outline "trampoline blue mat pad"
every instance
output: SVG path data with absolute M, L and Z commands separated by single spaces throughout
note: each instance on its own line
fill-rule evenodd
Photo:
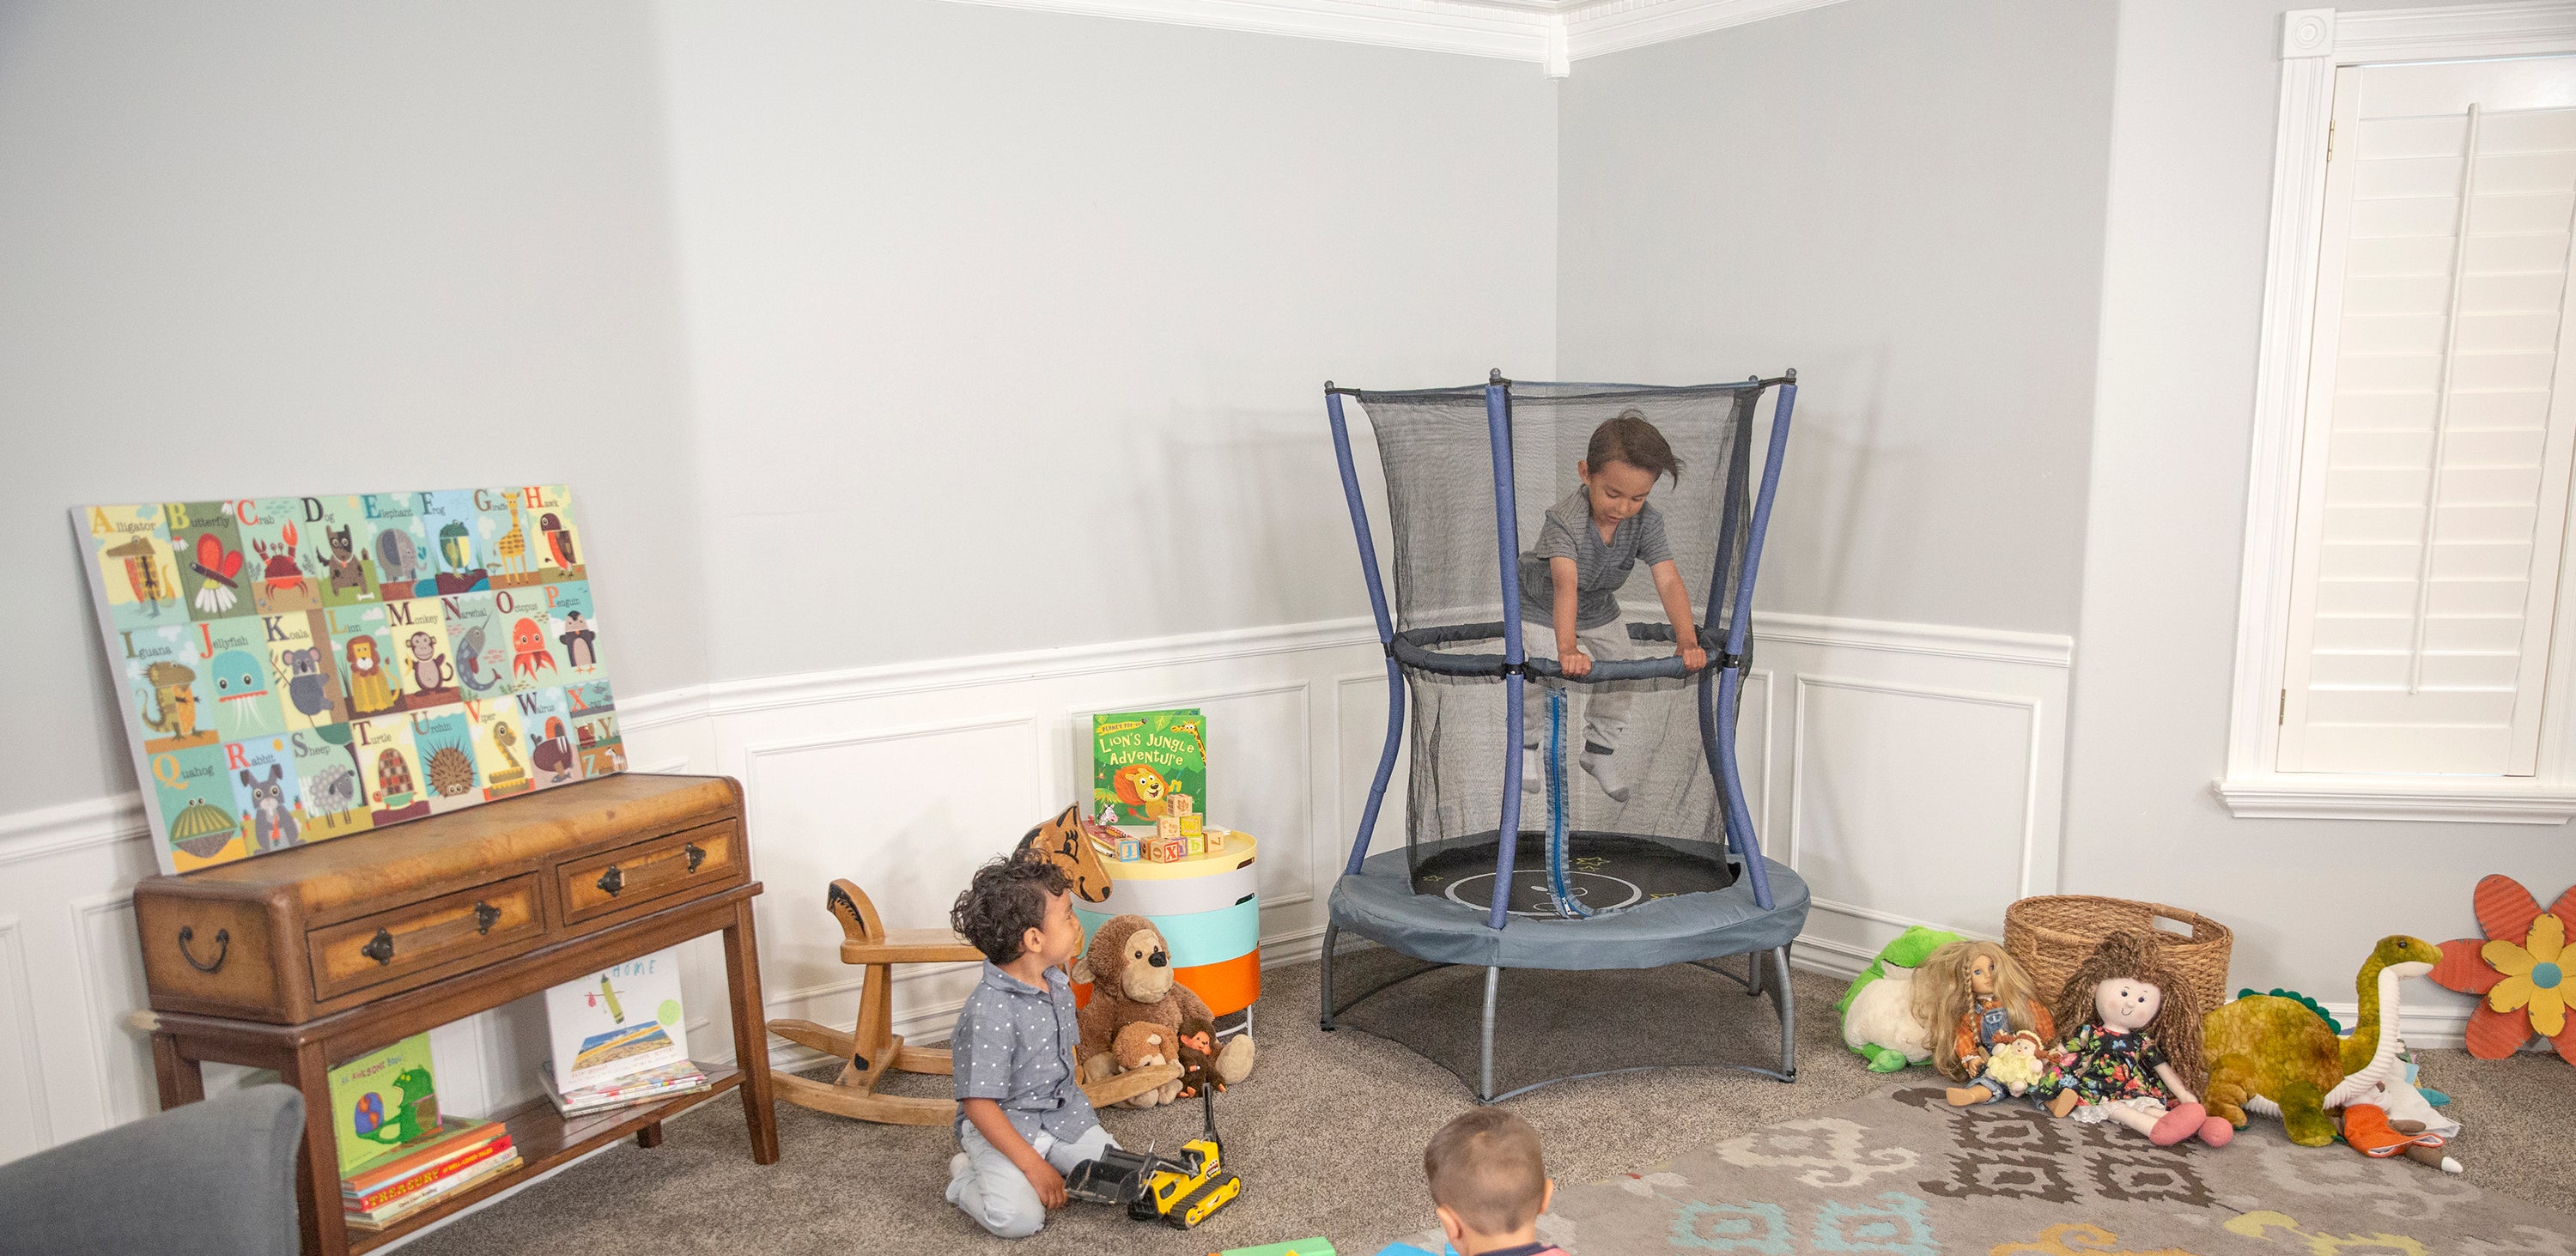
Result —
M 1500 931 L 1486 927 L 1487 913 L 1441 896 L 1414 892 L 1406 851 L 1400 848 L 1368 857 L 1360 874 L 1340 876 L 1329 897 L 1332 923 L 1404 954 L 1435 963 L 1539 969 L 1583 970 L 1648 968 L 1766 950 L 1793 942 L 1802 930 L 1810 907 L 1808 887 L 1795 871 L 1767 857 L 1764 861 L 1775 905 L 1767 913 L 1755 903 L 1750 877 L 1722 889 L 1655 899 L 1590 920 L 1513 916 Z

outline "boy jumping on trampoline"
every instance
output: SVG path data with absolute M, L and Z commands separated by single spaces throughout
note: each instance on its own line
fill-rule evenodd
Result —
M 1633 407 L 1599 426 L 1590 437 L 1585 458 L 1575 465 L 1582 486 L 1547 510 L 1538 540 L 1521 559 L 1522 618 L 1525 624 L 1548 624 L 1550 632 L 1524 634 L 1527 657 L 1556 659 L 1565 677 L 1579 679 L 1590 674 L 1595 662 L 1631 659 L 1636 654 L 1617 593 L 1640 560 L 1647 565 L 1687 669 L 1695 672 L 1706 666 L 1685 586 L 1667 540 L 1663 515 L 1646 500 L 1659 478 L 1677 479 L 1683 466 L 1662 434 Z M 1581 765 L 1614 801 L 1625 802 L 1629 792 L 1614 761 L 1632 695 L 1613 687 L 1595 687 L 1585 700 Z M 1543 787 L 1539 748 L 1546 729 L 1546 685 L 1530 685 L 1526 692 L 1522 789 L 1535 793 Z

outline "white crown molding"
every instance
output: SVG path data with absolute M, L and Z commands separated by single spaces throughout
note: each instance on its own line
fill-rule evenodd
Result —
M 1536 62 L 1553 77 L 1564 77 L 1574 60 L 1682 38 L 1838 2 L 1834 0 L 951 0 L 956 3 L 1145 21 Z
M 2500 3 L 2437 8 L 2346 12 L 2305 10 L 2325 14 L 2334 58 L 2345 65 L 2387 60 L 2435 60 L 2458 57 L 2491 57 L 2564 53 L 2576 47 L 2576 2 Z
M 2527 778 L 2481 781 L 2469 778 L 2423 778 L 2419 783 L 2396 777 L 2320 775 L 2310 776 L 2271 775 L 2221 779 L 2214 788 L 2237 818 L 2312 819 L 2362 819 L 2539 825 L 2559 825 L 2576 816 L 2576 789 L 2539 784 Z
M 1838 0 L 1603 0 L 1564 11 L 1561 15 L 1572 59 L 1580 59 L 1675 40 L 1831 4 Z

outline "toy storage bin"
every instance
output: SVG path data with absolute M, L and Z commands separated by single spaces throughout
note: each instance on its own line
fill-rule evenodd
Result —
M 2030 976 L 2042 1001 L 2053 1003 L 2067 980 L 2107 935 L 2124 930 L 2151 930 L 2168 938 L 2168 957 L 2193 985 L 2205 1008 L 2216 1008 L 2228 1000 L 2227 979 L 2233 934 L 2225 925 L 2197 913 L 2168 905 L 2085 895 L 2023 897 L 2006 907 L 2004 937 L 2005 948 Z M 2189 928 L 2188 936 L 2174 930 L 2174 924 Z

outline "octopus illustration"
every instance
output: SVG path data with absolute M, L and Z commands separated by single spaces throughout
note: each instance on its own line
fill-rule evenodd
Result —
M 512 626 L 513 672 L 520 677 L 533 679 L 539 670 L 554 670 L 556 665 L 548 651 L 544 635 L 532 618 L 522 617 Z
M 227 650 L 217 655 L 211 662 L 212 680 L 224 725 L 237 735 L 255 731 L 272 695 L 265 679 L 265 669 L 255 655 L 243 650 Z
M 361 635 L 352 638 L 346 645 L 350 694 L 353 711 L 360 716 L 377 714 L 392 710 L 400 703 L 400 692 L 390 672 L 384 667 L 372 636 Z

